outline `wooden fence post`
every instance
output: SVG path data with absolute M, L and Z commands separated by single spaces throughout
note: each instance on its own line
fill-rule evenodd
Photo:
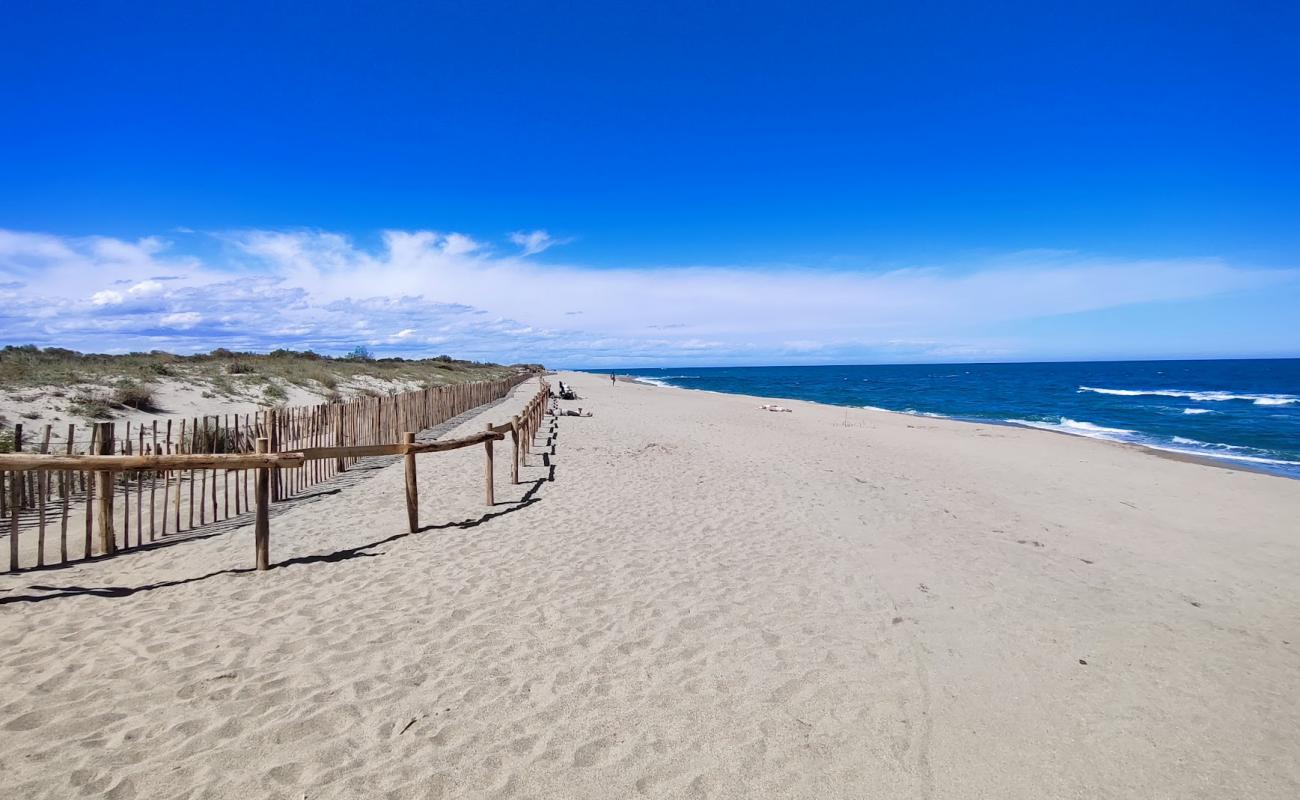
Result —
M 116 545 L 113 516 L 113 507 L 114 489 L 112 471 L 95 471 L 95 484 L 97 525 L 100 533 L 100 548 L 103 555 L 113 555 L 116 551 Z M 98 432 L 98 455 L 113 455 L 115 431 L 115 423 L 105 422 L 96 424 Z
M 339 447 L 343 447 L 345 443 L 344 436 L 345 425 L 344 424 L 344 404 L 340 403 L 337 405 L 335 446 Z M 337 472 L 341 473 L 345 471 L 346 465 L 344 458 L 339 457 L 336 461 L 336 466 Z
M 257 471 L 255 497 L 256 508 L 255 521 L 255 535 L 256 567 L 260 572 L 269 569 L 269 513 L 270 491 L 270 467 L 259 467 Z M 270 439 L 260 436 L 256 441 L 256 452 L 260 454 L 268 453 L 270 449 Z
M 408 451 L 405 455 L 405 487 L 409 530 L 413 533 L 419 529 L 418 513 L 418 492 L 416 462 L 416 454 Z M 414 443 L 416 434 L 412 432 L 405 432 L 404 438 L 405 443 L 409 445 Z
M 25 473 L 15 471 L 12 476 L 19 486 L 19 492 L 17 496 L 17 504 L 20 508 L 26 506 L 26 487 L 27 477 Z M 13 452 L 18 453 L 23 451 L 23 423 L 16 423 L 14 426 L 14 447 Z
M 70 496 L 73 490 L 73 472 L 64 470 L 60 478 L 61 506 L 61 529 L 60 550 L 62 562 L 68 562 L 68 550 L 67 539 Z M 75 424 L 69 424 L 65 446 L 66 454 L 71 455 L 73 451 L 73 441 L 75 433 Z
M 282 443 L 282 437 L 280 432 L 281 416 L 275 408 L 267 411 L 268 442 L 269 452 L 278 452 Z M 281 477 L 277 470 L 271 477 L 270 499 L 279 502 L 282 498 Z
M 511 476 L 512 484 L 518 485 L 519 481 L 520 447 L 519 433 L 520 420 L 517 415 L 511 419 L 512 455 Z
M 9 572 L 16 572 L 19 568 L 19 549 L 18 545 L 19 531 L 19 516 L 21 500 L 21 484 L 25 478 L 21 472 L 13 471 L 10 475 L 10 507 L 11 519 L 9 543 Z
M 488 506 L 495 506 L 494 493 L 494 464 L 493 439 L 488 439 L 484 442 L 485 452 L 485 499 Z M 486 432 L 492 433 L 492 426 L 490 422 L 486 424 Z

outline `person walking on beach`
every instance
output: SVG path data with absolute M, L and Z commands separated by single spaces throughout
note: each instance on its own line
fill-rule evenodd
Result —
M 612 372 L 611 372 L 610 376 L 611 382 L 611 386 L 616 386 L 616 374 Z

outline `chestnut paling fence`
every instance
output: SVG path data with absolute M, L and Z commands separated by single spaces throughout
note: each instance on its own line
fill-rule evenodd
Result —
M 343 403 L 268 410 L 254 414 L 201 417 L 119 429 L 116 423 L 96 423 L 79 447 L 76 426 L 68 427 L 63 453 L 50 453 L 51 426 L 46 425 L 36 452 L 22 452 L 22 427 L 15 426 L 16 453 L 0 455 L 0 511 L 8 519 L 9 571 L 21 569 L 20 535 L 36 536 L 36 554 L 30 566 L 38 567 L 116 553 L 254 511 L 257 568 L 268 568 L 269 503 L 290 498 L 346 470 L 360 458 L 385 455 L 406 456 L 406 498 L 411 531 L 419 527 L 415 455 L 484 445 L 487 503 L 493 503 L 493 443 L 512 435 L 511 479 L 514 483 L 545 415 L 550 388 L 544 379 L 521 415 L 468 437 L 416 444 L 415 433 L 499 398 L 530 376 L 521 374 L 498 380 L 436 387 Z

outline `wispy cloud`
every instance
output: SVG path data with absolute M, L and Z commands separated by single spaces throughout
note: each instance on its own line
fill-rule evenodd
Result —
M 396 355 L 450 353 L 473 358 L 575 364 L 602 364 L 1010 358 L 1026 352 L 1026 342 L 1006 333 L 1008 324 L 1132 306 L 1192 301 L 1298 283 L 1299 270 L 1243 268 L 1214 259 L 1126 260 L 1057 252 L 1029 252 L 956 265 L 918 266 L 882 271 L 833 271 L 792 267 L 756 269 L 725 267 L 595 269 L 577 265 L 540 264 L 521 255 L 501 255 L 467 235 L 429 231 L 385 231 L 377 246 L 365 247 L 340 234 L 321 231 L 241 231 L 221 234 L 222 255 L 208 262 L 155 237 L 129 241 L 105 237 L 68 237 L 0 230 L 0 330 L 6 343 L 32 343 L 108 352 L 161 349 L 310 347 L 325 352 L 344 352 L 361 343 Z
M 509 234 L 510 241 L 520 247 L 524 256 L 538 254 L 554 246 L 568 243 L 572 239 L 557 239 L 553 237 L 545 230 L 536 230 L 528 232 L 518 231 Z

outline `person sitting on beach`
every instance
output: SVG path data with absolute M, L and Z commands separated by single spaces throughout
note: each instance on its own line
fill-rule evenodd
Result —
M 558 415 L 561 416 L 586 417 L 592 417 L 592 412 L 583 412 L 580 407 L 577 411 L 569 410 L 560 410 Z

